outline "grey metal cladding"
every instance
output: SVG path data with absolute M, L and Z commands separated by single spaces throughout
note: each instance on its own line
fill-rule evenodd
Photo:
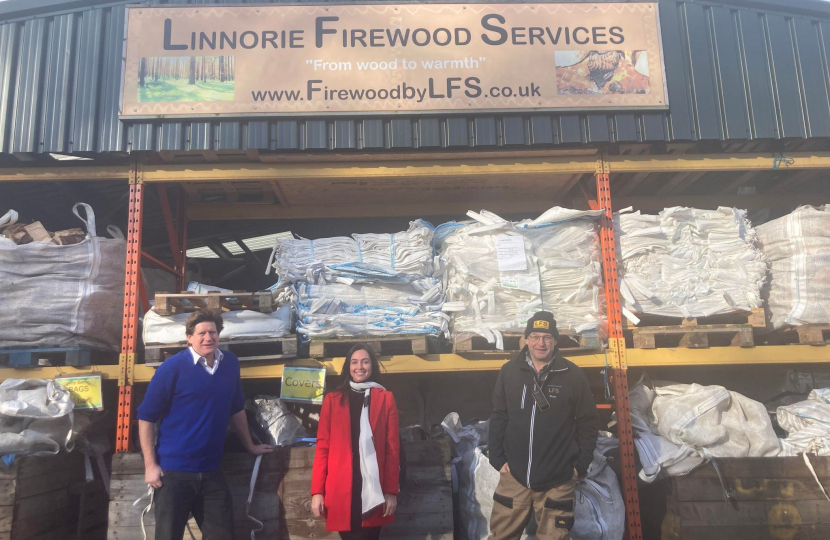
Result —
M 447 132 L 447 146 L 469 146 L 470 142 L 467 119 L 463 117 L 451 117 L 446 120 Z
M 742 71 L 747 89 L 747 93 L 749 100 L 749 114 L 752 138 L 776 138 L 780 136 L 775 105 L 772 94 L 771 75 L 767 53 L 765 35 L 763 27 L 763 15 L 753 11 L 743 11 L 736 14 L 740 31 L 742 58 L 743 58 Z
M 409 148 L 413 147 L 413 130 L 411 120 L 406 118 L 394 118 L 389 121 L 389 128 L 390 146 L 393 148 Z
M 97 147 L 95 134 L 99 127 L 98 108 L 100 102 L 99 85 L 101 73 L 103 13 L 104 9 L 92 9 L 81 12 L 78 31 L 79 37 L 75 55 L 76 72 L 74 82 L 74 88 L 70 152 L 105 152 L 118 151 L 120 148 L 106 147 Z M 113 117 L 110 122 L 118 122 L 117 117 Z M 133 149 L 137 146 L 133 140 Z M 116 129 L 113 125 L 108 129 Z
M 177 122 L 165 122 L 160 125 L 159 132 L 159 139 L 156 145 L 156 150 L 161 151 L 182 151 L 184 147 L 184 138 L 185 126 Z
M 298 122 L 291 120 L 281 120 L 276 122 L 276 149 L 298 149 L 299 145 Z
M 384 148 L 385 144 L 385 136 L 384 121 L 380 119 L 366 119 L 362 121 L 362 148 Z
M 192 122 L 190 125 L 189 135 L 186 141 L 185 149 L 189 150 L 204 151 L 213 149 L 212 124 L 208 122 Z
M 75 35 L 74 28 L 75 17 L 71 14 L 53 17 L 49 24 L 49 38 L 47 46 L 47 59 L 45 65 L 45 78 L 43 104 L 41 112 L 39 146 L 39 151 L 60 153 L 68 151 L 69 131 L 68 132 L 72 74 L 72 53 Z
M 24 153 L 38 152 L 38 108 L 42 103 L 40 93 L 46 85 L 44 79 L 43 63 L 45 59 L 45 40 L 46 19 L 34 19 L 25 22 L 23 26 L 16 85 L 13 106 L 12 137 L 13 143 L 10 151 Z
M 721 7 L 711 7 L 711 13 L 713 44 L 713 58 L 715 63 L 717 87 L 719 94 L 719 99 L 722 128 L 722 139 L 745 139 L 751 136 L 748 120 L 748 109 L 745 85 L 741 69 L 741 57 L 738 38 L 736 30 L 736 21 L 731 10 Z
M 338 120 L 334 122 L 334 145 L 335 149 L 352 149 L 357 148 L 357 140 L 355 126 L 355 122 L 352 120 Z
M 241 148 L 242 133 L 242 125 L 240 122 L 230 121 L 223 121 L 219 123 L 217 140 L 216 141 L 216 150 L 236 150 Z
M 309 149 L 326 149 L 328 146 L 328 122 L 322 119 L 308 120 L 305 122 L 306 138 L 306 143 L 305 147 Z
M 664 141 L 669 140 L 667 124 L 667 117 L 664 115 L 656 113 L 650 114 L 642 114 L 642 129 L 641 136 L 643 141 L 650 142 Z
M 265 150 L 269 150 L 271 147 L 270 143 L 271 141 L 269 126 L 267 121 L 250 121 L 243 132 L 245 135 L 245 140 L 243 144 L 246 149 Z
M 157 126 L 151 123 L 140 123 L 132 126 L 132 135 L 131 139 L 132 143 L 132 151 L 149 151 L 156 150 L 154 143 Z
M 563 115 L 559 117 L 560 133 L 560 142 L 565 143 L 573 143 L 588 142 L 583 139 L 582 121 L 580 116 L 571 114 L 573 115 Z
M 587 123 L 589 132 L 588 136 L 592 142 L 611 142 L 611 132 L 609 128 L 609 116 L 604 114 L 593 114 L 587 116 Z
M 686 45 L 687 57 L 690 64 L 690 86 L 694 116 L 694 126 L 699 139 L 715 139 L 720 138 L 720 124 L 719 105 L 710 50 L 710 37 L 706 14 L 709 7 L 694 3 L 684 3 L 680 12 L 682 19 L 682 33 L 687 41 Z
M 123 42 L 125 29 L 124 24 L 126 14 L 125 6 L 116 6 L 104 12 L 104 40 L 105 46 L 102 56 L 100 98 L 98 106 L 100 119 L 99 140 L 98 148 L 123 150 L 125 144 L 123 124 L 118 119 L 122 82 L 122 48 L 116 45 Z
M 476 117 L 474 121 L 475 129 L 475 146 L 493 146 L 497 145 L 496 118 L 489 116 L 484 116 L 480 117 Z
M 531 144 L 553 144 L 559 141 L 555 137 L 552 124 L 552 120 L 548 115 L 531 116 Z
M 442 143 L 441 121 L 436 118 L 420 118 L 418 121 L 418 127 L 419 147 L 440 147 Z
M 789 20 L 783 16 L 772 14 L 765 14 L 769 44 L 768 48 L 772 66 L 773 87 L 778 108 L 779 120 L 783 137 L 806 137 L 806 127 L 803 115 L 802 100 L 795 60 L 794 47 Z
M 829 97 L 824 71 L 818 68 L 822 66 L 821 44 L 819 24 L 801 17 L 792 19 L 793 33 L 796 43 L 798 70 L 802 78 L 802 86 L 804 93 L 804 115 L 807 121 L 808 137 L 827 137 L 830 133 L 830 111 L 827 106 Z
M 519 145 L 529 143 L 525 128 L 525 119 L 520 116 L 507 116 L 502 118 L 503 144 L 510 145 Z
M 126 0 L 109 4 L 29 15 L 0 24 L 0 153 L 74 152 L 83 154 L 131 151 L 347 150 L 425 148 L 449 148 L 695 140 L 740 140 L 830 136 L 830 16 L 810 15 L 786 4 L 774 9 L 732 0 L 721 1 L 658 0 L 670 111 L 523 112 L 410 115 L 240 119 L 119 121 Z M 239 3 L 228 0 L 170 0 L 170 4 Z
M 679 9 L 683 3 L 670 0 L 660 2 L 659 7 L 664 65 L 671 120 L 669 138 L 673 140 L 683 140 L 696 138 L 696 133 L 693 128 L 691 85 L 687 55 L 686 43 L 681 34 L 681 25 Z
M 0 153 L 8 153 L 12 125 L 8 120 L 13 109 L 12 101 L 15 78 L 17 71 L 16 65 L 18 58 L 16 50 L 18 41 L 16 37 L 19 26 L 16 22 L 0 25 Z

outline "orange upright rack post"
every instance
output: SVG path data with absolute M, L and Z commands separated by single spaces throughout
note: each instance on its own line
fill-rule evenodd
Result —
M 141 245 L 143 210 L 143 186 L 141 164 L 136 161 L 131 168 L 129 180 L 129 203 L 125 287 L 121 354 L 119 360 L 119 395 L 116 438 L 116 452 L 126 452 L 131 449 L 130 430 L 132 415 L 132 396 L 136 353 L 138 338 L 138 317 L 140 282 Z
M 602 264 L 604 274 L 607 310 L 608 340 L 608 355 L 611 361 L 611 373 L 613 381 L 622 471 L 622 488 L 626 512 L 626 536 L 628 540 L 642 540 L 642 532 L 635 460 L 635 452 L 630 411 L 625 342 L 622 331 L 621 311 L 611 199 L 609 168 L 603 152 L 597 163 L 597 170 L 595 175 L 598 207 L 605 211 L 600 222 L 600 232 Z

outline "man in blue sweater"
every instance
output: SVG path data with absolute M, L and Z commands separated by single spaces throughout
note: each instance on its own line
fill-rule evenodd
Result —
M 156 528 L 155 540 L 182 540 L 187 521 L 192 512 L 205 540 L 231 540 L 233 536 L 233 522 L 231 496 L 221 468 L 225 436 L 229 422 L 250 454 L 259 455 L 274 451 L 270 445 L 254 445 L 247 425 L 238 359 L 230 352 L 217 350 L 219 338 L 223 325 L 221 314 L 213 310 L 196 311 L 186 322 L 186 335 L 189 348 L 167 359 L 157 370 L 137 411 L 140 441 L 145 465 L 145 481 L 156 490 L 154 496 Z M 159 424 L 157 441 L 154 423 Z

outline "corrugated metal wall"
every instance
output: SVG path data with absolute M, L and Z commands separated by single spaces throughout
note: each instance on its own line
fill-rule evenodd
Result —
M 120 123 L 118 116 L 125 9 L 121 4 L 0 24 L 0 154 L 127 152 L 131 151 L 315 150 L 487 147 L 581 143 L 673 141 L 690 140 L 741 140 L 822 137 L 830 136 L 830 75 L 826 37 L 830 38 L 830 21 L 711 3 L 660 0 L 660 11 L 670 108 L 670 113 L 481 115 L 413 117 L 219 121 Z

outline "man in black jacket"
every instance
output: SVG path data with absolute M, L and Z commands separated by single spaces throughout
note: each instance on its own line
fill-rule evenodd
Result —
M 500 471 L 500 481 L 494 495 L 494 505 L 490 523 L 491 533 L 489 540 L 519 540 L 534 510 L 538 529 L 536 535 L 539 540 L 569 540 L 573 521 L 575 486 L 578 478 L 584 477 L 592 460 L 598 432 L 598 415 L 587 378 L 580 368 L 563 357 L 557 347 L 558 333 L 555 320 L 550 312 L 537 312 L 528 322 L 525 332 L 527 345 L 517 356 L 502 367 L 494 391 L 489 437 L 489 459 L 493 467 Z

